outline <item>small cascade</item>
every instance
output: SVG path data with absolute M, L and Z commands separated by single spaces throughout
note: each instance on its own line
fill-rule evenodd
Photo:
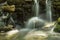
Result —
M 34 0 L 34 6 L 33 4 L 34 8 L 35 9 L 33 9 L 36 17 L 40 16 L 39 15 L 39 1 L 38 0 Z
M 34 0 L 34 6 L 33 4 L 34 8 L 33 6 L 34 9 L 33 10 L 35 14 L 35 17 L 30 18 L 27 23 L 26 26 L 26 28 L 35 28 L 36 24 L 34 24 L 38 21 L 40 21 L 38 15 L 39 17 L 39 0 Z
M 52 13 L 51 9 L 52 5 L 51 4 L 51 0 L 46 0 L 46 12 L 47 20 L 50 22 L 52 22 Z
M 45 21 L 37 17 L 32 17 L 34 18 L 29 19 L 27 23 L 26 28 L 30 28 L 34 29 L 35 28 L 39 28 L 43 26 L 44 26 Z
M 46 13 L 47 21 L 53 24 L 52 19 L 52 1 L 50 0 L 46 0 Z M 55 27 L 55 25 L 54 25 L 49 29 L 51 29 L 50 32 L 52 33 Z
M 45 26 L 46 21 L 45 21 L 38 17 L 39 15 L 39 1 L 38 0 L 34 0 L 34 8 L 35 14 L 36 16 L 29 19 L 26 24 L 25 27 L 25 28 L 18 30 L 15 37 L 13 38 L 9 38 L 12 40 L 24 40 L 25 37 L 27 37 L 26 40 L 31 40 L 34 38 L 34 40 L 39 40 L 37 39 L 41 40 L 40 39 L 42 40 L 47 38 L 48 37 L 48 33 L 46 33 L 46 31 L 41 28 L 44 26 Z M 51 5 L 51 0 L 46 0 L 46 12 L 47 20 L 50 22 L 52 22 L 52 18 Z M 52 27 L 52 29 L 50 28 L 49 32 L 53 32 L 53 31 L 55 27 Z M 50 23 L 49 26 L 51 26 Z M 47 28 L 46 30 L 48 31 Z M 54 25 L 54 24 L 53 23 L 53 25 Z M 37 29 L 39 30 L 36 30 Z M 15 30 L 14 31 L 15 33 Z M 29 33 L 30 33 L 30 34 L 29 35 Z M 31 36 L 31 39 L 30 38 Z

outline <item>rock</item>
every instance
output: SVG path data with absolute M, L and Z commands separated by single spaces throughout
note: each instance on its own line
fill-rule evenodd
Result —
M 6 33 L 6 38 L 9 40 L 13 39 L 19 31 L 16 29 L 14 30 L 12 30 Z
M 5 5 L 7 6 L 2 6 L 2 9 L 6 11 L 13 11 L 14 13 L 15 9 L 15 5 L 10 5 L 12 6 L 8 5 Z
M 44 32 L 40 31 L 31 31 L 33 32 L 29 32 L 24 38 L 26 40 L 47 40 L 45 39 L 49 36 Z

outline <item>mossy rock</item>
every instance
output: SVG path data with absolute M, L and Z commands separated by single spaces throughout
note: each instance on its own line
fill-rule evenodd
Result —
M 58 19 L 58 22 L 60 22 L 60 16 Z
M 60 17 L 59 17 L 56 23 L 56 27 L 55 27 L 54 31 L 60 33 Z
M 57 27 L 53 30 L 56 32 L 60 33 L 60 25 L 59 24 L 55 26 Z

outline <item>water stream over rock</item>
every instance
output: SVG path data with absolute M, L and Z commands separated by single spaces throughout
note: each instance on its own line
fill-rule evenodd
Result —
M 10 40 L 55 40 L 56 38 L 58 38 L 58 40 L 60 40 L 60 38 L 57 37 L 57 35 L 55 35 L 56 33 L 55 33 L 52 35 L 52 33 L 50 33 L 50 31 L 48 31 L 48 29 L 46 29 L 47 31 L 45 31 L 42 29 L 45 26 L 45 23 L 47 26 L 48 24 L 47 25 L 45 20 L 43 20 L 37 16 L 39 16 L 39 1 L 38 0 L 34 0 L 34 5 L 35 7 L 34 8 L 35 8 L 35 14 L 37 15 L 35 17 L 30 18 L 29 20 L 27 21 L 25 28 L 21 29 L 17 31 L 16 35 L 14 35 L 14 37 L 11 38 L 8 37 Z M 51 0 L 46 0 L 46 10 L 47 12 L 46 15 L 47 15 L 47 19 L 49 22 L 52 22 L 52 13 L 51 13 Z M 50 30 L 52 30 L 51 32 L 53 31 L 54 27 L 52 27 L 53 29 L 50 28 Z M 51 24 L 50 26 L 48 26 L 48 28 L 51 26 L 53 26 L 54 24 L 53 25 Z M 55 38 L 54 36 L 56 36 Z M 16 31 L 16 30 L 15 30 Z M 13 36 L 13 35 L 12 35 Z

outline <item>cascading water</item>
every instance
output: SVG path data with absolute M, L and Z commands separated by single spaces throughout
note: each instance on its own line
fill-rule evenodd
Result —
M 32 18 L 28 20 L 26 27 L 27 28 L 34 29 L 35 28 L 39 28 L 43 26 L 44 26 L 45 21 L 37 17 L 32 17 Z
M 52 0 L 46 0 L 46 11 L 47 21 L 52 22 Z M 49 34 L 48 40 L 60 40 L 60 36 L 59 33 L 57 33 L 53 32 L 54 29 L 56 25 L 54 22 L 53 25 L 54 23 L 53 27 L 49 28 L 52 30 L 49 31 L 50 35 Z
M 48 22 L 52 22 L 52 1 L 50 0 L 46 0 L 46 12 L 47 20 Z M 50 32 L 52 33 L 55 27 L 52 27 Z
M 52 13 L 51 8 L 52 4 L 51 6 L 51 0 L 46 0 L 46 12 L 47 20 L 50 22 L 52 22 Z
M 39 15 L 39 0 L 34 0 L 34 9 L 33 9 L 36 17 L 40 16 Z
M 34 4 L 33 7 L 34 5 L 33 10 L 35 14 L 35 17 L 30 18 L 27 23 L 26 26 L 26 28 L 35 28 L 36 24 L 36 22 L 40 22 L 40 18 L 38 17 L 39 15 L 39 0 L 34 0 Z
M 28 20 L 28 22 L 26 23 L 26 28 L 22 29 L 19 30 L 15 37 L 14 37 L 12 39 L 10 38 L 11 40 L 24 40 L 24 38 L 29 31 L 31 34 L 28 34 L 29 36 L 27 36 L 27 40 L 29 39 L 30 40 L 29 37 L 30 37 L 32 38 L 35 37 L 35 40 L 37 39 L 38 40 L 38 38 L 37 37 L 39 37 L 40 39 L 39 40 L 43 40 L 40 37 L 44 37 L 45 38 L 48 35 L 44 33 L 43 31 L 41 33 L 40 30 L 38 32 L 36 30 L 33 29 L 36 27 L 36 28 L 39 28 L 39 27 L 42 28 L 42 26 L 44 26 L 45 21 L 39 18 L 38 16 L 39 16 L 39 3 L 38 0 L 34 0 L 35 15 L 36 15 L 36 17 L 32 17 L 31 19 Z M 51 1 L 50 0 L 46 0 L 46 9 L 47 9 L 46 11 L 47 11 L 47 18 L 50 22 L 52 22 L 52 14 L 51 14 Z M 34 30 L 34 31 L 30 32 L 31 30 Z M 33 35 L 32 37 L 30 35 L 32 34 Z M 50 40 L 50 37 L 49 40 Z M 44 35 L 46 35 L 44 36 Z M 41 27 L 40 26 L 41 26 Z M 34 39 L 33 40 L 34 40 Z
M 20 29 L 19 32 L 18 32 L 16 37 L 13 37 L 13 39 L 10 40 L 23 40 L 24 36 L 30 31 L 32 30 L 32 27 L 33 29 L 35 28 L 35 24 L 37 19 L 37 22 L 40 22 L 38 16 L 39 15 L 39 1 L 38 0 L 34 0 L 34 9 L 35 9 L 34 11 L 35 11 L 35 15 L 36 15 L 36 17 L 34 17 L 28 20 L 28 22 L 26 23 L 26 27 L 24 29 Z M 33 21 L 34 21 L 34 22 Z M 32 22 L 33 22 L 33 23 Z M 32 23 L 32 24 L 31 24 Z
M 24 29 L 20 29 L 19 32 L 19 34 L 18 32 L 16 37 L 12 37 L 14 38 L 10 40 L 23 40 L 24 36 L 30 31 L 33 29 L 31 28 L 35 28 L 35 23 L 33 23 L 31 22 L 37 20 L 34 18 L 33 18 L 26 23 L 26 27 Z M 34 12 L 35 10 L 35 15 L 38 16 L 39 14 L 38 15 L 39 11 L 39 4 L 37 0 L 34 0 L 34 10 L 35 8 Z M 34 20 L 34 19 L 35 19 L 36 20 Z M 31 25 L 31 23 L 32 23 L 32 24 Z

